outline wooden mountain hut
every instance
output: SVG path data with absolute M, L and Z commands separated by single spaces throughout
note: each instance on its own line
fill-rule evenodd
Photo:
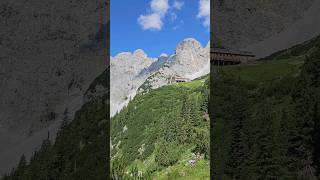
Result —
M 233 65 L 243 63 L 249 63 L 255 61 L 255 55 L 249 52 L 243 51 L 235 51 L 227 49 L 215 48 L 211 48 L 211 58 L 210 56 L 211 63 L 213 63 L 215 65 Z

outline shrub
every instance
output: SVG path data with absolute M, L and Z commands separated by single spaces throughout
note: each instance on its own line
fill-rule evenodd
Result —
M 180 148 L 179 148 L 177 143 L 169 143 L 165 141 L 161 141 L 156 145 L 155 154 L 155 160 L 159 166 L 170 166 L 176 163 L 178 160 L 180 156 Z

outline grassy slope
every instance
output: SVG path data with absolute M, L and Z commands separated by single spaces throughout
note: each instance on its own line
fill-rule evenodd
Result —
M 210 178 L 209 173 L 209 160 L 200 159 L 202 160 L 200 160 L 193 166 L 188 165 L 188 160 L 193 159 L 195 159 L 190 149 L 189 149 L 183 153 L 178 162 L 174 165 L 160 170 L 156 172 L 151 176 L 153 179 L 162 180 L 168 180 L 172 179 L 183 180 L 187 179 L 194 180 L 201 180 L 208 179 Z M 154 157 L 153 153 L 148 159 L 144 161 L 138 160 L 135 161 L 127 167 L 127 171 L 136 166 L 140 171 L 145 172 L 146 172 L 149 166 L 155 165 Z
M 227 66 L 220 68 L 222 72 L 223 75 L 230 77 L 236 78 L 240 78 L 243 80 L 253 82 L 270 82 L 277 79 L 282 78 L 288 74 L 297 74 L 299 66 L 304 62 L 304 58 L 302 57 L 292 57 L 294 58 L 283 59 L 275 61 L 262 61 L 256 64 L 246 64 L 234 66 Z
M 126 160 L 126 171 L 129 171 L 133 167 L 137 167 L 139 171 L 145 172 L 152 169 L 152 177 L 158 179 L 186 179 L 209 179 L 209 161 L 203 159 L 197 162 L 193 168 L 187 164 L 188 160 L 192 159 L 191 155 L 191 151 L 195 147 L 191 144 L 179 144 L 177 147 L 182 154 L 179 158 L 178 161 L 171 166 L 163 167 L 159 167 L 155 161 L 155 146 L 161 133 L 156 131 L 161 131 L 161 121 L 168 118 L 172 121 L 182 121 L 180 118 L 185 98 L 194 98 L 193 103 L 198 104 L 202 103 L 203 99 L 203 92 L 198 88 L 203 88 L 208 77 L 202 79 L 190 82 L 180 83 L 153 90 L 146 94 L 137 96 L 134 100 L 129 103 L 128 107 L 121 112 L 112 119 L 111 131 L 112 141 L 114 145 L 120 142 L 120 150 L 114 148 L 111 152 L 111 156 L 124 156 Z M 145 150 L 142 155 L 137 151 L 144 145 Z M 208 126 L 203 127 L 203 128 L 207 127 L 207 132 L 209 132 Z M 126 127 L 127 131 L 123 131 L 124 127 Z M 179 126 L 177 131 L 181 131 Z M 184 122 L 176 122 L 180 124 Z

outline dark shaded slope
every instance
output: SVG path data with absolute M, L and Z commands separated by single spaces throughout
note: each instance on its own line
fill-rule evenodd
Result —
M 292 57 L 300 56 L 305 55 L 303 56 L 307 55 L 313 51 L 315 47 L 320 47 L 320 36 L 318 36 L 314 38 L 303 43 L 278 52 L 272 54 L 262 59 L 270 60 L 273 59 L 286 59 Z
M 9 175 L 2 178 L 3 180 L 18 179 L 24 180 L 43 179 L 64 179 L 68 180 L 73 179 L 99 179 L 103 180 L 108 179 L 109 173 L 108 174 L 109 164 L 108 160 L 109 140 L 109 104 L 105 102 L 109 99 L 109 91 L 105 91 L 105 93 L 98 96 L 92 96 L 82 107 L 76 114 L 74 120 L 68 124 L 67 117 L 63 122 L 57 136 L 55 143 L 51 144 L 49 140 L 44 140 L 43 144 L 40 150 L 35 152 L 30 161 L 27 163 L 23 157 L 18 167 Z M 102 75 L 98 77 L 90 87 L 88 92 L 93 92 L 97 85 L 107 85 L 109 82 L 109 70 L 106 70 Z
M 273 60 L 254 65 L 246 65 L 221 68 L 212 79 L 210 106 L 211 118 L 211 147 L 212 171 L 214 179 L 243 179 L 247 180 L 256 179 L 319 179 L 320 161 L 319 139 L 320 97 L 320 48 L 317 38 L 309 43 L 299 45 L 269 57 Z M 295 56 L 302 56 L 304 64 L 291 63 Z M 284 60 L 288 66 L 296 66 L 289 71 L 283 65 Z M 247 76 L 248 72 L 255 76 L 251 77 Z M 273 61 L 278 57 L 283 60 Z M 279 56 L 284 54 L 285 52 L 289 56 Z M 272 73 L 276 68 L 278 73 Z

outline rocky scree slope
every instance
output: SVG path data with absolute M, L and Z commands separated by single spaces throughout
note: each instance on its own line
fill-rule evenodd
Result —
M 285 30 L 292 24 L 305 16 L 305 13 L 319 0 L 293 0 L 289 1 L 283 0 L 244 0 L 240 1 L 226 0 L 218 0 L 213 2 L 212 10 L 214 18 L 212 21 L 213 34 L 212 36 L 215 40 L 215 46 L 220 45 L 226 46 L 226 47 L 239 49 L 266 39 Z M 312 31 L 312 27 L 308 27 L 309 31 Z M 306 40 L 312 37 L 307 37 L 308 38 L 303 40 Z M 296 36 L 291 38 L 297 38 Z

